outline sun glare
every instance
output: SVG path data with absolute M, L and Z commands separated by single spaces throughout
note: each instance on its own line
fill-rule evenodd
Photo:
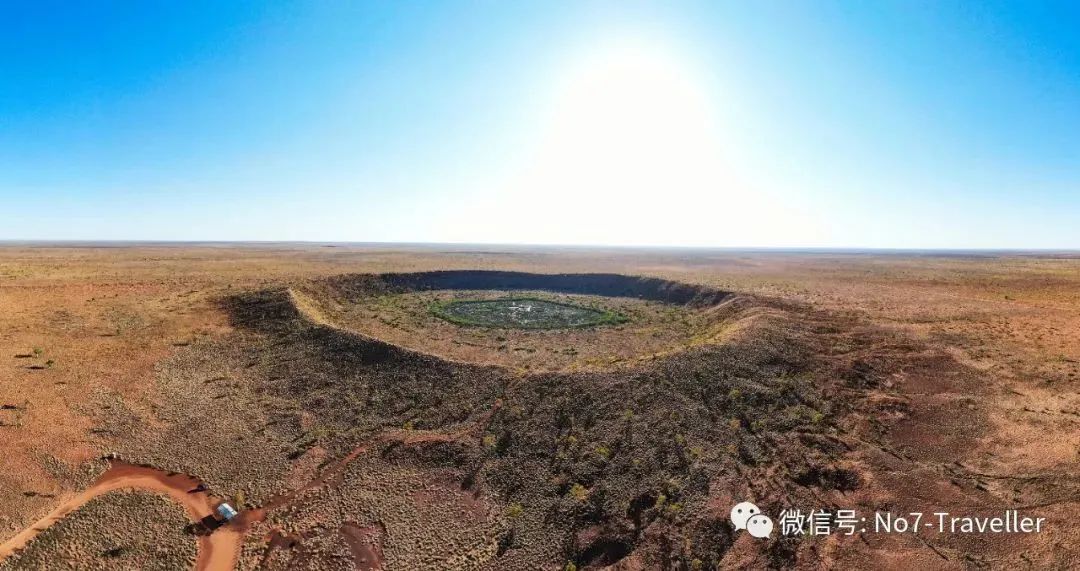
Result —
M 695 74 L 671 54 L 645 44 L 624 42 L 602 49 L 572 66 L 564 79 L 556 83 L 544 149 L 569 175 L 605 179 L 620 177 L 638 187 L 667 184 L 689 168 L 696 171 L 716 159 L 717 143 L 713 130 L 715 122 L 709 97 Z
M 732 183 L 725 168 L 716 110 L 716 95 L 709 90 L 702 72 L 680 57 L 671 47 L 653 42 L 623 40 L 606 44 L 567 65 L 554 83 L 534 153 L 522 181 L 517 181 L 511 190 L 520 200 L 529 199 L 535 212 L 538 197 L 547 205 L 540 208 L 546 221 L 561 220 L 559 227 L 537 226 L 527 241 L 548 242 L 684 244 L 709 241 L 716 237 L 690 216 L 697 228 L 669 227 L 677 216 L 686 221 L 686 213 L 716 208 L 740 197 L 731 194 Z

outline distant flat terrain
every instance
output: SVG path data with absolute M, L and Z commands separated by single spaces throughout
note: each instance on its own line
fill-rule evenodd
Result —
M 117 459 L 204 483 L 207 502 L 229 501 L 242 515 L 222 530 L 242 537 L 229 559 L 242 569 L 533 569 L 540 568 L 683 569 L 723 567 L 1068 568 L 1077 564 L 1080 469 L 1080 256 L 1067 252 L 901 252 L 544 248 L 445 245 L 8 243 L 0 246 L 0 492 L 0 543 L 9 540 L 97 481 Z M 155 540 L 168 561 L 190 562 L 196 539 L 180 505 L 141 493 L 105 496 L 62 519 L 0 566 L 34 568 L 50 558 L 81 558 L 83 566 L 143 565 Z M 832 534 L 760 541 L 730 528 L 728 509 L 749 498 L 775 517 L 787 507 L 990 515 L 1010 508 L 1045 520 L 1041 533 L 997 535 Z M 449 271 L 537 274 L 611 274 L 658 285 L 656 291 L 722 292 L 733 297 L 629 296 L 611 289 L 567 292 L 550 279 L 535 289 L 469 281 L 361 296 L 375 276 Z M 505 329 L 443 319 L 432 308 L 444 303 L 517 297 L 569 304 L 628 319 L 582 328 Z M 134 534 L 120 533 L 146 510 L 168 514 Z

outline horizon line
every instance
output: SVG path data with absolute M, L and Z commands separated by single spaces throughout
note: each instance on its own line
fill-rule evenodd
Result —
M 1035 248 L 1027 247 L 879 247 L 857 246 L 720 246 L 633 244 L 581 244 L 547 243 L 481 242 L 348 241 L 320 240 L 220 240 L 214 239 L 192 240 L 144 239 L 0 239 L 0 246 L 20 245 L 27 246 L 51 246 L 55 245 L 106 246 L 172 245 L 176 246 L 191 245 L 304 245 L 327 246 L 386 246 L 488 248 L 549 248 L 641 250 L 674 250 L 719 251 L 837 253 L 879 252 L 888 253 L 1054 253 L 1080 254 L 1080 248 L 1074 247 Z

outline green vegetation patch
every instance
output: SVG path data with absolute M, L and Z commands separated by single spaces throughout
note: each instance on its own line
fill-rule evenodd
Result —
M 551 329 L 578 328 L 626 322 L 627 318 L 616 312 L 531 297 L 510 298 L 489 300 L 457 300 L 432 304 L 431 310 L 434 315 L 458 325 L 498 328 L 531 329 Z

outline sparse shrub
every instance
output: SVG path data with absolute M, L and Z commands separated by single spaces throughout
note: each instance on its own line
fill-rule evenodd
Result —
M 32 352 L 35 357 L 39 357 L 42 356 L 44 351 L 41 347 L 36 346 L 32 348 Z
M 512 533 L 504 529 L 498 552 L 517 547 L 514 558 L 527 561 L 536 545 L 564 545 L 581 531 L 598 526 L 606 534 L 594 545 L 573 547 L 610 552 L 611 558 L 652 541 L 621 528 L 603 527 L 629 517 L 638 531 L 658 519 L 671 519 L 671 563 L 683 569 L 708 567 L 728 546 L 729 528 L 720 533 L 698 531 L 696 511 L 708 493 L 713 474 L 725 474 L 744 458 L 768 467 L 777 443 L 786 444 L 786 433 L 760 438 L 739 428 L 755 418 L 766 418 L 765 427 L 773 432 L 785 409 L 803 403 L 820 408 L 811 383 L 786 382 L 784 369 L 800 370 L 801 357 L 785 353 L 797 350 L 783 343 L 743 347 L 733 342 L 730 346 L 704 346 L 684 355 L 658 357 L 639 366 L 589 373 L 587 384 L 575 375 L 553 373 L 537 376 L 534 382 L 518 382 L 521 372 L 466 368 L 432 359 L 420 359 L 407 352 L 369 366 L 361 360 L 311 372 L 303 367 L 320 367 L 323 360 L 260 359 L 256 373 L 269 378 L 264 383 L 318 418 L 361 424 L 364 433 L 400 426 L 408 417 L 435 431 L 448 432 L 472 420 L 471 446 L 458 442 L 452 465 L 467 473 L 461 488 L 478 494 L 488 490 L 530 504 L 528 515 L 520 503 L 505 504 L 501 525 L 517 530 L 524 542 L 515 546 Z M 312 333 L 313 345 L 300 347 L 318 357 L 338 354 L 322 347 L 329 340 L 349 348 L 361 342 L 350 338 L 338 339 L 332 331 L 320 329 Z M 356 419 L 348 418 L 328 403 L 339 403 L 341 393 L 362 395 L 360 406 L 349 408 Z M 434 462 L 447 463 L 436 452 L 450 452 L 424 444 L 423 472 Z M 705 542 L 703 546 L 678 550 L 676 541 L 684 531 Z M 600 565 L 600 558 L 572 552 L 585 565 Z M 730 451 L 727 457 L 690 444 L 705 444 Z M 556 360 L 558 346 L 539 345 Z M 810 420 L 813 409 L 800 416 L 803 423 Z M 663 483 L 670 478 L 677 478 L 683 485 Z M 548 520 L 554 510 L 563 520 Z M 678 529 L 673 522 L 694 524 Z M 693 566 L 691 556 L 704 559 Z M 564 568 L 579 568 L 571 561 Z M 601 355 L 594 363 L 606 364 Z
M 141 491 L 113 491 L 94 498 L 43 531 L 28 543 L 24 549 L 0 563 L 0 569 L 142 569 L 153 570 L 194 568 L 196 554 L 196 539 L 183 531 L 187 518 L 183 508 L 164 497 Z
M 51 368 L 55 365 L 55 361 L 53 359 L 49 359 L 45 361 L 44 366 L 47 368 Z

